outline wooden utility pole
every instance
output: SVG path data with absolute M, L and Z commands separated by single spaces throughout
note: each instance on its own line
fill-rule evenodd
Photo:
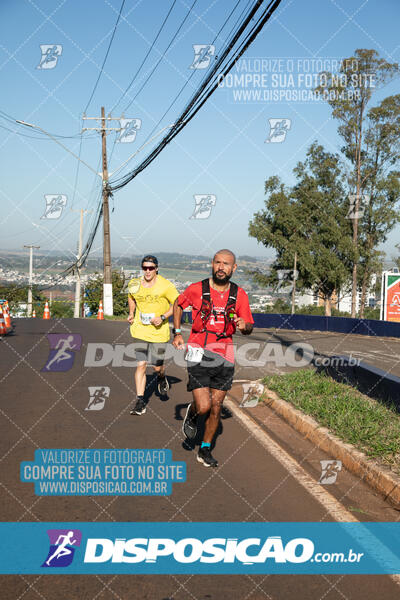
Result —
M 33 248 L 37 249 L 41 248 L 39 246 L 29 245 L 24 245 L 25 248 L 29 248 L 30 252 L 29 271 L 29 276 L 28 299 L 28 305 L 27 316 L 30 317 L 32 316 L 32 291 L 33 269 Z
M 295 297 L 296 289 L 297 269 L 297 252 L 295 251 L 294 255 L 293 276 L 292 298 L 291 301 L 291 314 L 295 314 Z
M 109 202 L 108 179 L 107 154 L 106 147 L 106 130 L 105 111 L 104 107 L 101 107 L 102 127 L 101 126 L 102 144 L 102 152 L 103 196 L 103 253 L 104 275 L 103 289 L 104 311 L 104 315 L 113 315 L 112 273 L 111 268 L 110 230 L 109 215 Z

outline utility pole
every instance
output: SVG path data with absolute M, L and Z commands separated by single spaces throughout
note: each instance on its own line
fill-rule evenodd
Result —
M 85 128 L 81 131 L 93 130 L 101 132 L 102 142 L 102 171 L 103 225 L 103 296 L 104 314 L 108 316 L 113 316 L 112 272 L 111 265 L 110 231 L 109 204 L 108 169 L 107 160 L 106 137 L 108 131 L 121 131 L 121 128 L 106 127 L 106 120 L 120 120 L 120 118 L 105 117 L 105 108 L 101 106 L 101 118 L 83 116 L 83 120 L 101 120 L 101 127 L 89 128 Z
M 297 251 L 295 251 L 294 255 L 293 276 L 292 298 L 291 301 L 291 314 L 295 314 L 295 299 L 296 289 L 297 269 Z
M 104 311 L 105 315 L 113 315 L 113 302 L 112 283 L 111 260 L 110 237 L 109 208 L 108 174 L 106 144 L 106 131 L 105 112 L 104 107 L 101 107 L 102 123 L 102 128 L 101 132 L 102 138 L 102 149 L 103 195 L 103 253 L 104 275 L 103 289 Z
M 83 236 L 83 217 L 85 213 L 92 212 L 85 209 L 80 209 L 80 225 L 78 247 L 77 263 L 76 274 L 75 299 L 74 308 L 74 318 L 80 318 L 80 307 L 81 285 L 81 271 L 80 262 L 82 254 Z
M 24 248 L 29 248 L 30 252 L 29 271 L 29 276 L 28 299 L 28 307 L 27 316 L 30 317 L 32 316 L 32 290 L 33 268 L 33 249 L 39 249 L 40 247 L 41 246 L 28 245 L 24 245 Z

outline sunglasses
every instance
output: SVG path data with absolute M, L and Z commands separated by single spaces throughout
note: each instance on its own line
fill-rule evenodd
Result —
M 153 271 L 157 268 L 154 266 L 142 266 L 142 270 L 145 271 Z

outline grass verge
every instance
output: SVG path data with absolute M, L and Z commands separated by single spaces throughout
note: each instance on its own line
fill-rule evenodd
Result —
M 327 428 L 342 440 L 353 445 L 370 457 L 380 459 L 386 466 L 390 466 L 396 473 L 400 474 L 400 416 L 396 411 L 395 407 L 388 407 L 362 394 L 355 389 L 345 384 L 339 383 L 327 376 L 310 370 L 299 370 L 288 374 L 264 377 L 263 383 L 271 390 L 275 391 L 282 399 L 291 403 L 294 407 L 311 416 L 319 423 Z

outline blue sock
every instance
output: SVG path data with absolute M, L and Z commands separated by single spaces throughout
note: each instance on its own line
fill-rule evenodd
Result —
M 211 443 L 210 445 L 210 443 L 205 443 L 207 442 L 202 441 L 201 446 L 201 448 L 206 447 L 210 448 Z

